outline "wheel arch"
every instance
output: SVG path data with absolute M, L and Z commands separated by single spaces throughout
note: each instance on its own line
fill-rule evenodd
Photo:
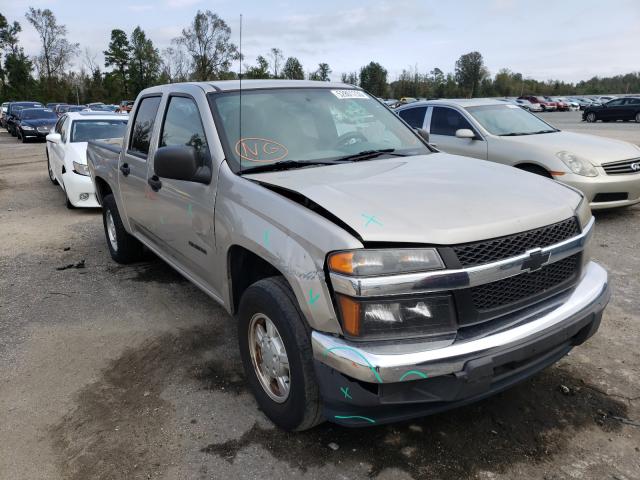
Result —
M 96 176 L 94 180 L 95 187 L 96 193 L 96 197 L 101 206 L 103 199 L 106 195 L 114 193 L 111 187 L 106 180 L 99 176 Z
M 514 165 L 515 168 L 532 173 L 536 173 L 545 176 L 549 178 L 553 178 L 550 170 L 547 166 L 535 161 L 528 160 L 522 161 Z

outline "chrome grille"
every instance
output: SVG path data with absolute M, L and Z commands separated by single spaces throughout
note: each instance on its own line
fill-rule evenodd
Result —
M 452 247 L 459 261 L 463 267 L 468 267 L 497 261 L 522 254 L 529 250 L 536 248 L 543 248 L 563 241 L 579 234 L 579 229 L 575 218 L 571 217 L 563 221 L 540 228 L 512 235 L 479 242 L 460 245 Z
M 640 158 L 633 159 L 625 160 L 604 164 L 602 165 L 605 171 L 608 175 L 625 174 L 633 173 L 640 174 Z

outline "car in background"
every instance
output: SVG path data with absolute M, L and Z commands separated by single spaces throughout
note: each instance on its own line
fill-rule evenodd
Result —
M 538 103 L 533 103 L 528 100 L 524 99 L 516 98 L 515 101 L 520 107 L 531 112 L 542 112 L 543 110 L 542 106 Z
M 134 103 L 134 101 L 130 100 L 123 100 L 125 101 L 121 101 L 116 112 L 119 113 L 129 113 L 133 107 Z
M 552 100 L 556 101 L 556 103 L 562 103 L 566 106 L 568 111 L 575 111 L 579 110 L 579 104 L 576 102 L 566 97 L 551 97 Z
M 5 128 L 6 126 L 5 122 L 6 120 L 6 116 L 9 103 L 10 102 L 3 102 L 0 107 L 0 127 Z
M 49 108 L 23 108 L 17 112 L 16 129 L 17 138 L 25 144 L 29 138 L 44 139 L 55 125 L 58 118 L 54 111 Z
M 594 99 L 597 102 L 601 104 L 603 104 L 615 99 L 619 98 L 618 97 L 609 95 L 604 95 L 606 96 L 599 96 Z
M 58 105 L 62 105 L 65 103 L 63 102 L 50 102 L 45 105 L 46 108 L 54 110 Z
M 118 138 L 120 142 L 127 128 L 128 116 L 116 115 L 112 113 L 92 112 L 74 112 L 65 114 L 59 118 L 53 130 L 47 137 L 46 151 L 49 177 L 53 185 L 60 185 L 65 193 L 67 208 L 85 207 L 90 208 L 99 206 L 95 196 L 95 190 L 88 173 L 86 153 L 87 142 L 98 139 L 107 140 Z
M 77 112 L 87 109 L 87 105 L 62 105 L 57 112 L 57 115 L 60 116 L 66 113 Z
M 555 97 L 545 96 L 544 98 L 550 103 L 552 103 L 556 105 L 558 111 L 567 111 L 569 110 L 569 106 L 566 102 L 558 100 L 557 97 Z
M 7 108 L 5 126 L 7 130 L 12 136 L 16 136 L 15 125 L 15 115 L 16 111 L 25 108 L 43 108 L 43 104 L 39 102 L 27 101 L 18 101 L 16 102 L 9 102 Z
M 584 110 L 585 108 L 594 104 L 595 103 L 591 100 L 587 98 L 581 97 L 569 97 L 569 100 L 578 104 L 580 110 Z
M 414 128 L 420 128 L 428 133 L 430 143 L 437 148 L 448 153 L 473 157 L 505 164 L 560 181 L 583 192 L 592 209 L 603 209 L 627 206 L 640 202 L 640 147 L 631 143 L 590 135 L 561 131 L 534 115 L 514 106 L 487 99 L 443 100 L 422 102 L 401 107 L 395 112 Z
M 604 122 L 615 121 L 621 120 L 626 121 L 635 120 L 635 122 L 640 123 L 640 97 L 624 97 L 620 98 L 616 98 L 606 103 L 585 108 L 582 115 L 582 120 L 592 123 L 600 120 Z
M 553 102 L 548 101 L 545 97 L 541 96 L 520 96 L 519 99 L 527 100 L 532 103 L 540 105 L 543 111 L 553 111 L 557 110 L 557 105 Z
M 70 106 L 67 104 L 59 104 L 53 109 L 57 116 L 59 117 L 64 113 L 66 112 L 66 108 L 64 108 Z

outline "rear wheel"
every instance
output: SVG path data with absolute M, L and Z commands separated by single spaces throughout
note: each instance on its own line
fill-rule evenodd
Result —
M 21 143 L 25 143 L 27 142 L 27 138 L 23 133 L 22 131 L 19 131 L 19 139 L 23 142 Z
M 241 298 L 238 315 L 240 352 L 247 380 L 260 408 L 277 426 L 286 430 L 306 430 L 322 422 L 320 395 L 314 371 L 309 329 L 298 307 L 297 301 L 287 282 L 281 277 L 271 277 L 259 281 L 248 288 Z
M 640 123 L 640 112 L 639 112 L 637 113 L 636 113 L 635 117 L 635 121 L 636 123 Z
M 137 239 L 128 233 L 125 229 L 118 211 L 115 199 L 111 193 L 103 198 L 103 223 L 108 247 L 112 258 L 118 263 L 125 264 L 132 263 L 141 259 L 143 254 L 143 246 Z
M 50 160 L 49 155 L 47 150 L 47 161 L 48 173 L 50 181 L 55 185 L 58 185 L 58 182 L 56 178 L 52 168 L 50 164 Z
M 589 112 L 586 116 L 586 118 L 587 122 L 592 123 L 596 121 L 597 120 L 596 115 L 594 112 Z

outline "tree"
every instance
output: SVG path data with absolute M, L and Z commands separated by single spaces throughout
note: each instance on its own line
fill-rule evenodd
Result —
M 281 72 L 281 68 L 284 58 L 281 50 L 277 48 L 272 48 L 270 51 L 269 56 L 271 59 L 271 65 L 273 72 L 273 78 L 280 78 Z
M 33 64 L 24 53 L 23 49 L 19 45 L 18 35 L 21 30 L 21 25 L 16 21 L 10 24 L 4 16 L 0 13 L 0 79 L 3 98 L 28 98 L 33 88 L 33 79 L 31 75 Z
M 137 95 L 142 90 L 155 84 L 159 75 L 161 63 L 159 52 L 154 46 L 152 41 L 146 37 L 145 33 L 138 25 L 132 33 L 130 41 L 131 47 L 131 56 L 129 68 L 130 80 L 132 87 L 132 93 Z
M 252 79 L 266 79 L 270 78 L 269 68 L 269 64 L 265 57 L 261 56 L 256 57 L 257 65 L 255 66 L 245 66 L 245 73 L 243 74 L 243 78 Z
M 456 61 L 455 68 L 455 79 L 459 86 L 467 93 L 469 97 L 474 97 L 478 92 L 478 85 L 490 74 L 484 65 L 482 56 L 479 52 L 475 51 L 463 55 Z
M 301 62 L 295 57 L 288 57 L 283 68 L 282 73 L 283 78 L 293 80 L 304 80 L 304 71 Z
M 184 47 L 192 58 L 194 80 L 201 81 L 215 79 L 228 71 L 233 61 L 239 59 L 238 47 L 230 41 L 231 30 L 223 19 L 209 10 L 203 12 L 199 10 L 190 26 L 182 30 L 182 35 L 175 40 Z
M 38 58 L 39 68 L 47 80 L 49 87 L 52 79 L 62 74 L 71 62 L 73 56 L 77 54 L 80 45 L 76 43 L 70 43 L 65 37 L 67 33 L 67 28 L 63 25 L 59 25 L 52 11 L 48 9 L 35 9 L 31 6 L 25 16 L 28 21 L 33 25 L 39 35 L 42 46 L 42 51 Z
M 317 70 L 309 74 L 309 80 L 326 81 L 330 81 L 330 75 L 332 71 L 327 63 L 319 63 Z
M 356 86 L 360 84 L 359 78 L 359 74 L 356 72 L 352 72 L 348 73 L 342 73 L 341 76 L 341 82 L 344 83 Z
M 360 73 L 360 87 L 372 94 L 378 97 L 386 96 L 387 84 L 387 70 L 377 63 L 372 61 L 366 66 L 361 68 Z
M 176 44 L 176 46 L 168 47 L 162 51 L 162 75 L 166 82 L 170 83 L 187 81 L 189 76 L 188 67 L 188 62 L 184 50 L 181 46 Z
M 105 67 L 114 67 L 117 72 L 121 88 L 125 96 L 128 96 L 128 69 L 131 58 L 131 47 L 127 35 L 123 30 L 117 29 L 111 30 L 111 40 L 107 50 L 103 52 L 105 57 Z

